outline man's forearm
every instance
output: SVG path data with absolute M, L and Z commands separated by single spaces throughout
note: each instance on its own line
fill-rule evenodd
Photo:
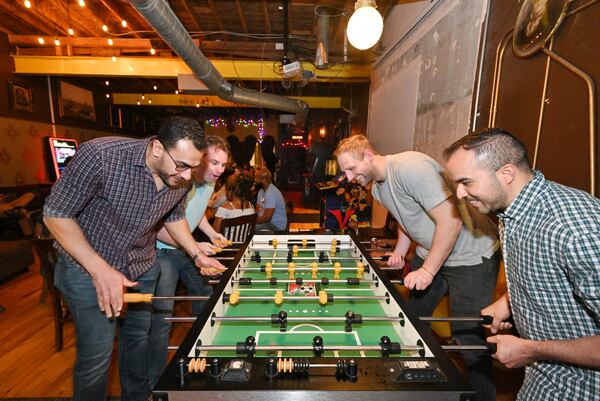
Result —
M 397 233 L 398 237 L 398 239 L 395 246 L 394 252 L 399 254 L 403 257 L 405 257 L 407 253 L 411 243 L 411 240 L 401 227 L 398 225 Z
M 204 232 L 208 237 L 212 239 L 217 233 L 213 227 L 210 224 L 205 214 L 202 218 L 198 226 L 202 232 Z
M 532 344 L 535 360 L 553 360 L 596 369 L 600 369 L 600 352 L 597 351 L 600 349 L 600 335 L 596 335 L 576 339 L 562 340 L 534 341 Z
M 428 271 L 434 275 L 437 273 L 454 248 L 462 226 L 462 222 L 458 219 L 453 219 L 441 222 L 436 222 L 436 226 L 432 242 L 432 246 L 426 259 L 423 265 Z
M 190 231 L 187 221 L 184 219 L 177 221 L 173 222 L 165 223 L 165 227 L 168 233 L 179 246 L 189 255 L 193 257 L 199 253 L 200 251 L 197 244 Z
M 103 267 L 110 267 L 91 246 L 77 222 L 71 218 L 62 218 L 45 216 L 43 221 L 54 237 L 71 257 L 72 257 L 91 274 L 94 274 L 97 269 Z

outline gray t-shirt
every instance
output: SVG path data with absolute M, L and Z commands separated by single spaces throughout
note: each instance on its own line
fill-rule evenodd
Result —
M 428 212 L 450 197 L 457 206 L 463 223 L 462 228 L 454 248 L 444 264 L 448 266 L 467 266 L 480 264 L 483 257 L 490 258 L 499 247 L 496 227 L 488 217 L 479 213 L 466 203 L 458 200 L 453 195 L 453 187 L 444 170 L 435 160 L 420 152 L 409 151 L 386 156 L 386 180 L 374 183 L 372 190 L 373 196 L 384 205 L 413 240 L 418 244 L 416 252 L 423 260 L 427 257 L 431 248 L 435 229 L 435 224 Z

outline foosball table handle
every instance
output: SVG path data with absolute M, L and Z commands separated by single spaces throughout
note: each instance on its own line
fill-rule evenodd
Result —
M 126 303 L 147 303 L 152 302 L 152 300 L 153 294 L 149 293 L 148 294 L 140 293 L 124 293 L 123 296 L 123 301 Z

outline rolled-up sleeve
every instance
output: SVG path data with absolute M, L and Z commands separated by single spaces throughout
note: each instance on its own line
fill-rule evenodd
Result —
M 575 294 L 587 307 L 593 315 L 596 322 L 600 325 L 600 292 L 600 232 L 596 231 L 579 235 L 571 240 L 566 248 L 566 256 L 570 277 L 573 284 Z

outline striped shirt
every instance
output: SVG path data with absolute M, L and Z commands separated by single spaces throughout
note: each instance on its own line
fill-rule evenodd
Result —
M 146 149 L 153 137 L 144 140 L 110 137 L 96 139 L 83 143 L 61 177 L 54 185 L 44 207 L 44 215 L 49 217 L 72 218 L 77 222 L 91 246 L 105 261 L 133 281 L 151 268 L 156 256 L 155 246 L 157 223 L 167 216 L 166 221 L 172 222 L 185 219 L 183 199 L 188 190 L 187 186 L 171 190 L 167 185 L 158 191 L 151 172 L 146 163 Z M 55 245 L 61 257 L 72 263 L 78 264 L 57 242 Z
M 600 335 L 600 201 L 584 192 L 549 181 L 537 170 L 532 180 L 523 189 L 507 209 L 498 215 L 500 219 L 500 232 L 512 313 L 519 333 L 524 338 L 538 341 L 549 340 L 565 340 Z M 518 395 L 518 400 L 562 401 L 589 400 L 600 400 L 600 371 L 556 361 L 538 361 L 526 366 L 524 383 Z

